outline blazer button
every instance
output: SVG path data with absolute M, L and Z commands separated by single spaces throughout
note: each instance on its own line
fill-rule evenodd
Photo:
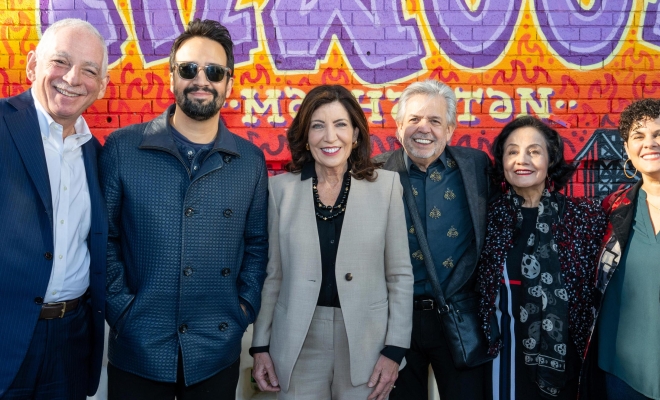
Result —
M 354 278 L 353 277 L 352 273 L 347 273 L 345 276 L 346 281 L 350 281 Z
M 225 211 L 224 209 L 223 215 L 227 218 L 228 218 L 232 216 L 233 212 L 231 209 L 226 209 Z
M 188 266 L 184 268 L 183 272 L 185 276 L 189 276 L 193 274 L 193 269 L 189 266 Z
M 39 305 L 43 304 L 43 298 L 41 297 L 36 297 L 34 300 L 35 303 Z
M 186 209 L 184 213 L 186 217 L 188 217 L 192 216 L 194 210 L 190 207 Z
M 226 155 L 223 157 L 223 161 L 226 163 L 230 163 L 232 159 L 232 157 L 228 155 Z
M 228 268 L 223 268 L 221 272 L 222 276 L 225 277 L 229 276 L 230 274 L 230 269 Z
M 183 334 L 185 334 L 186 333 L 188 329 L 187 324 L 181 324 L 179 327 L 179 332 Z
M 224 332 L 225 331 L 226 331 L 228 327 L 228 323 L 224 322 L 223 322 L 219 324 L 219 330 Z
M 52 260 L 53 256 L 54 255 L 50 252 L 46 252 L 44 255 L 44 258 L 47 260 Z

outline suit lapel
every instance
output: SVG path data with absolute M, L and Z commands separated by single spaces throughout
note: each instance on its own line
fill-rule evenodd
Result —
M 305 272 L 309 273 L 308 280 L 315 281 L 320 289 L 322 275 L 320 245 L 317 226 L 312 188 L 312 179 L 300 180 L 300 175 L 296 174 L 297 181 L 295 186 L 297 190 L 296 198 L 298 199 L 292 211 L 292 215 L 296 221 L 293 225 L 294 229 L 293 233 L 300 239 L 300 243 L 306 243 L 298 248 L 301 253 L 301 259 L 312 261 L 308 264 L 316 267 Z
M 451 157 L 455 160 L 460 171 L 464 186 L 466 195 L 471 218 L 472 220 L 474 232 L 480 232 L 483 230 L 479 207 L 479 199 L 478 195 L 479 191 L 475 169 L 474 160 L 463 158 L 461 153 L 458 151 L 453 152 L 449 146 L 445 149 Z M 477 242 L 477 248 L 481 248 L 481 240 L 479 235 L 475 235 Z
M 10 102 L 13 106 L 17 108 L 16 112 L 4 115 L 5 122 L 22 159 L 29 176 L 32 180 L 52 222 L 52 202 L 49 177 L 41 135 L 38 121 L 37 112 L 32 103 L 32 97 L 29 91 L 28 91 L 14 98 Z
M 103 223 L 105 212 L 104 204 L 102 199 L 102 195 L 98 179 L 98 170 L 96 150 L 94 144 L 94 138 L 83 145 L 82 150 L 86 176 L 87 180 L 90 197 L 91 211 L 91 225 L 90 234 L 103 234 Z

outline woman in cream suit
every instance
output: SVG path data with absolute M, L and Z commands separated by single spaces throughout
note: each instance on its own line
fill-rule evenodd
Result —
M 411 337 L 413 276 L 409 259 L 402 190 L 397 173 L 377 169 L 370 159 L 371 148 L 367 122 L 359 104 L 348 90 L 340 86 L 323 85 L 312 89 L 305 98 L 287 134 L 292 160 L 286 167 L 289 172 L 269 179 L 269 252 L 268 273 L 262 293 L 262 307 L 255 324 L 251 353 L 255 358 L 253 375 L 262 391 L 279 391 L 279 399 L 386 399 L 398 375 L 398 371 Z

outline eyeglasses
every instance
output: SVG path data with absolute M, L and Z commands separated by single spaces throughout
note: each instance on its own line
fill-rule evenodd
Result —
M 225 75 L 231 76 L 232 72 L 230 68 L 216 64 L 208 64 L 203 67 L 207 79 L 211 82 L 221 82 L 225 77 Z M 183 62 L 174 64 L 181 79 L 191 80 L 195 79 L 200 69 L 199 64 L 194 62 Z

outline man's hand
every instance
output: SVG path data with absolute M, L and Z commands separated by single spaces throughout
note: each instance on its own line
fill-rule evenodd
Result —
M 368 385 L 370 388 L 375 387 L 371 394 L 367 400 L 383 400 L 387 399 L 391 391 L 398 376 L 399 364 L 392 360 L 382 355 L 380 355 L 373 372 L 369 380 Z
M 260 353 L 255 353 L 253 357 L 254 359 L 254 365 L 252 375 L 261 390 L 268 392 L 276 392 L 280 391 L 278 380 L 274 370 L 272 360 L 268 352 L 264 352 Z

